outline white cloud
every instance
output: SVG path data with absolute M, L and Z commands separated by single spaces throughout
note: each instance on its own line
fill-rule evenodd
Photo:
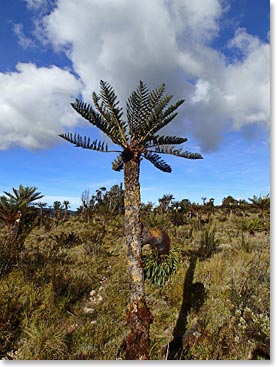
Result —
M 113 1 L 105 0 L 100 2 L 96 0 L 84 0 L 80 2 L 60 0 L 55 10 L 42 21 L 44 26 L 41 32 L 53 45 L 58 50 L 65 50 L 72 61 L 74 68 L 86 85 L 83 96 L 90 97 L 92 89 L 98 88 L 99 79 L 105 79 L 117 86 L 124 99 L 137 84 L 140 79 L 147 81 L 151 84 L 159 84 L 164 76 L 166 79 L 169 73 L 173 78 L 172 64 L 175 68 L 178 55 L 178 48 L 173 30 L 171 30 L 171 19 L 162 1 L 129 1 L 123 0 Z M 172 84 L 178 81 L 178 77 L 174 76 Z
M 246 55 L 250 52 L 256 51 L 255 50 L 259 47 L 261 43 L 258 37 L 255 37 L 247 33 L 246 29 L 242 28 L 238 28 L 235 33 L 234 37 L 229 42 L 229 47 L 232 48 L 236 48 L 241 51 L 244 55 Z
M 15 24 L 13 29 L 15 34 L 18 38 L 19 43 L 21 47 L 26 48 L 32 47 L 34 44 L 32 39 L 26 36 L 23 29 L 23 25 L 20 23 L 16 24 Z
M 208 103 L 210 99 L 209 93 L 210 87 L 210 85 L 208 81 L 204 81 L 201 79 L 199 79 L 196 84 L 195 86 L 196 88 L 195 93 L 191 98 L 190 102 L 193 104 L 201 102 L 205 102 Z
M 29 8 L 31 10 L 45 9 L 48 5 L 49 6 L 50 1 L 48 0 L 24 0 L 26 4 L 27 8 Z
M 234 38 L 230 43 L 231 46 L 240 48 L 244 55 L 243 61 L 230 65 L 227 69 L 226 74 L 225 87 L 226 109 L 232 117 L 235 129 L 241 128 L 244 124 L 262 123 L 269 127 L 270 119 L 270 48 L 269 44 L 262 43 L 258 38 L 250 35 L 244 30 L 239 30 L 236 34 Z
M 71 61 L 75 72 L 79 75 L 83 85 L 82 93 L 85 100 L 90 101 L 91 92 L 98 89 L 100 79 L 107 80 L 115 87 L 123 103 L 140 80 L 146 81 L 151 88 L 162 82 L 166 83 L 168 92 L 178 98 L 185 98 L 186 102 L 180 113 L 181 117 L 168 128 L 169 132 L 186 136 L 191 133 L 197 138 L 202 150 L 211 150 L 216 148 L 226 127 L 238 129 L 248 124 L 260 123 L 269 126 L 269 45 L 248 34 L 246 30 L 239 29 L 229 43 L 230 50 L 237 53 L 238 59 L 228 60 L 219 52 L 211 47 L 212 42 L 219 33 L 222 17 L 228 15 L 223 7 L 224 2 L 220 0 L 142 0 L 138 1 L 134 0 L 57 0 L 56 6 L 49 14 L 42 17 L 37 24 L 36 33 L 38 38 L 51 45 L 56 51 L 65 52 Z M 68 105 L 62 106 L 63 100 L 55 111 L 61 121 L 63 114 L 68 113 Z M 71 75 L 69 93 L 77 90 L 76 82 Z M 29 7 L 46 2 L 42 0 L 26 0 Z M 43 125 L 49 124 L 49 132 L 53 127 L 47 119 Z M 50 83 L 48 93 L 52 95 Z
M 146 81 L 153 86 L 165 81 L 169 92 L 174 94 L 177 98 L 186 97 L 187 103 L 184 108 L 186 120 L 191 122 L 191 127 L 198 139 L 203 150 L 214 149 L 220 141 L 220 137 L 227 124 L 233 123 L 234 128 L 239 128 L 246 124 L 259 122 L 268 124 L 269 118 L 269 45 L 261 42 L 257 37 L 253 37 L 244 30 L 238 30 L 228 46 L 243 52 L 243 61 L 227 63 L 223 55 L 208 45 L 218 33 L 220 19 L 224 10 L 219 0 L 183 0 L 153 1 L 143 0 L 139 2 L 122 0 L 116 2 L 110 1 L 84 0 L 78 3 L 67 0 L 59 0 L 57 8 L 43 20 L 43 33 L 56 49 L 65 49 L 73 63 L 75 69 L 85 84 L 84 99 L 89 98 L 91 91 L 97 89 L 100 79 L 108 80 L 116 87 L 122 99 L 126 99 L 131 89 L 135 88 L 139 79 Z M 180 132 L 186 132 L 189 128 L 177 121 Z M 179 129 L 175 125 L 174 132 Z M 188 82 L 192 78 L 195 82 Z
M 206 68 L 199 72 L 197 81 L 194 86 L 193 94 L 187 109 L 188 117 L 192 122 L 192 129 L 195 135 L 200 141 L 202 150 L 211 150 L 216 149 L 221 140 L 221 136 L 227 127 L 238 130 L 245 126 L 253 124 L 258 124 L 265 129 L 269 129 L 270 121 L 270 48 L 269 44 L 263 43 L 256 37 L 249 34 L 244 30 L 238 30 L 233 38 L 229 43 L 229 47 L 237 49 L 242 53 L 242 57 L 235 59 L 232 63 L 228 63 L 222 58 L 220 54 L 210 49 L 204 49 L 197 60 L 204 65 L 204 60 L 200 59 L 206 55 Z
M 16 71 L 9 73 L 0 73 L 0 86 L 1 90 L 0 101 L 0 127 L 3 138 L 0 143 L 0 149 L 6 149 L 12 145 L 16 145 L 31 149 L 39 149 L 48 147 L 56 143 L 58 139 L 57 134 L 64 131 L 64 127 L 69 127 L 76 124 L 76 115 L 69 105 L 73 97 L 77 95 L 80 89 L 80 82 L 71 74 L 67 70 L 63 70 L 55 66 L 38 68 L 33 64 L 22 64 L 17 64 Z
M 203 43 L 209 41 L 218 34 L 219 28 L 218 21 L 223 11 L 223 9 L 220 1 L 216 0 L 192 0 L 169 0 L 167 3 L 173 22 L 172 24 L 178 35 L 181 35 L 187 42 L 187 38 Z

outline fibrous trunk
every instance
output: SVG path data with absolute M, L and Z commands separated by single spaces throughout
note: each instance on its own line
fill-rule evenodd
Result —
M 124 163 L 124 181 L 125 191 L 124 195 L 125 215 L 125 232 L 128 251 L 128 268 L 130 280 L 130 303 L 127 321 L 130 331 L 126 341 L 126 359 L 133 360 L 139 359 L 142 360 L 149 359 L 150 342 L 149 331 L 151 320 L 151 316 L 145 301 L 144 280 L 144 276 L 141 255 L 141 240 L 142 228 L 140 220 L 140 197 L 139 174 L 139 158 Z

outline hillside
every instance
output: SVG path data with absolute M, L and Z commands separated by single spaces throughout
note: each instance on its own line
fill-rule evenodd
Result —
M 1 246 L 0 267 L 1 272 L 0 287 L 0 358 L 5 359 L 113 360 L 124 359 L 127 309 L 129 300 L 129 284 L 124 233 L 124 215 L 98 210 L 88 218 L 81 213 L 57 220 L 46 218 L 34 221 L 31 227 L 15 237 L 11 237 L 11 232 L 3 224 L 0 231 Z M 211 211 L 200 205 L 196 217 L 187 212 L 149 210 L 144 206 L 142 217 L 143 225 L 166 230 L 171 240 L 171 254 L 160 262 L 148 245 L 143 248 L 146 276 L 147 302 L 153 317 L 151 328 L 151 359 L 261 359 L 268 358 L 270 330 L 270 300 L 269 296 L 270 264 L 269 213 L 249 205 L 244 209 L 237 207 L 232 210 L 217 206 Z

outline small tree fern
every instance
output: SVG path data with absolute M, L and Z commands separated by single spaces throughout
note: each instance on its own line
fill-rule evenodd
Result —
M 170 123 L 177 115 L 176 109 L 183 104 L 184 100 L 180 100 L 170 105 L 173 96 L 165 94 L 165 83 L 150 91 L 144 83 L 140 81 L 137 88 L 128 99 L 126 106 L 126 121 L 114 90 L 107 82 L 100 81 L 100 94 L 92 93 L 94 107 L 77 99 L 71 106 L 90 123 L 101 130 L 118 148 L 112 148 L 104 141 L 83 137 L 78 134 L 66 133 L 59 135 L 64 139 L 78 147 L 101 152 L 116 152 L 117 156 L 112 163 L 113 170 L 118 171 L 124 170 L 124 184 L 125 232 L 128 251 L 128 258 L 130 281 L 130 305 L 127 322 L 131 330 L 126 342 L 127 347 L 126 354 L 126 359 L 149 359 L 150 344 L 149 331 L 151 316 L 145 301 L 143 262 L 141 256 L 141 238 L 142 230 L 140 218 L 140 187 L 139 183 L 140 163 L 143 158 L 151 162 L 155 167 L 164 172 L 171 172 L 171 167 L 162 159 L 161 155 L 167 154 L 189 159 L 202 159 L 201 154 L 193 153 L 174 147 L 186 142 L 187 138 L 171 136 L 157 135 L 159 131 Z

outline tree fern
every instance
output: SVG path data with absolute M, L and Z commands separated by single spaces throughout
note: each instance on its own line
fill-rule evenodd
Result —
M 108 83 L 100 81 L 100 94 L 92 93 L 95 109 L 86 103 L 77 100 L 71 105 L 78 113 L 103 132 L 112 142 L 119 146 L 120 150 L 109 149 L 108 145 L 102 141 L 95 140 L 68 132 L 59 136 L 76 146 L 101 152 L 115 152 L 119 153 L 112 164 L 112 168 L 117 171 L 124 170 L 124 196 L 125 218 L 125 230 L 130 282 L 130 302 L 127 323 L 130 328 L 130 333 L 126 340 L 126 360 L 140 360 L 149 359 L 150 353 L 150 343 L 149 332 L 151 320 L 151 314 L 147 306 L 145 298 L 143 264 L 141 255 L 142 239 L 142 228 L 140 220 L 140 190 L 139 179 L 141 159 L 145 158 L 152 163 L 155 167 L 164 172 L 171 172 L 171 167 L 160 157 L 160 153 L 173 155 L 190 159 L 201 159 L 201 155 L 183 151 L 173 146 L 187 142 L 186 138 L 171 136 L 160 136 L 155 134 L 164 127 L 177 116 L 176 110 L 185 100 L 180 100 L 169 106 L 172 96 L 164 95 L 166 85 L 162 84 L 150 92 L 144 83 L 140 82 L 136 90 L 132 93 L 127 102 L 126 107 L 127 123 L 123 118 L 122 109 L 118 107 L 117 97 L 113 89 Z
M 183 99 L 178 101 L 171 105 L 168 105 L 172 99 L 172 95 L 165 95 L 165 84 L 160 85 L 151 91 L 147 87 L 141 80 L 138 86 L 128 99 L 126 105 L 126 109 L 127 123 L 123 118 L 123 110 L 119 106 L 116 94 L 112 86 L 106 82 L 100 81 L 100 94 L 93 93 L 92 98 L 94 103 L 95 109 L 87 103 L 76 100 L 71 106 L 83 117 L 95 126 L 99 128 L 113 143 L 121 147 L 122 150 L 110 149 L 107 143 L 103 141 L 95 140 L 68 132 L 59 135 L 64 139 L 78 147 L 101 152 L 117 152 L 121 154 L 113 161 L 112 166 L 113 170 L 118 171 L 124 169 L 124 163 L 133 158 L 134 150 L 140 157 L 148 160 L 157 168 L 165 172 L 171 172 L 171 168 L 158 154 L 168 154 L 189 159 L 202 159 L 201 155 L 197 153 L 193 153 L 180 149 L 176 149 L 174 145 L 179 145 L 186 142 L 187 138 L 172 136 L 160 136 L 155 134 L 173 120 L 177 115 L 176 109 L 185 101 Z

